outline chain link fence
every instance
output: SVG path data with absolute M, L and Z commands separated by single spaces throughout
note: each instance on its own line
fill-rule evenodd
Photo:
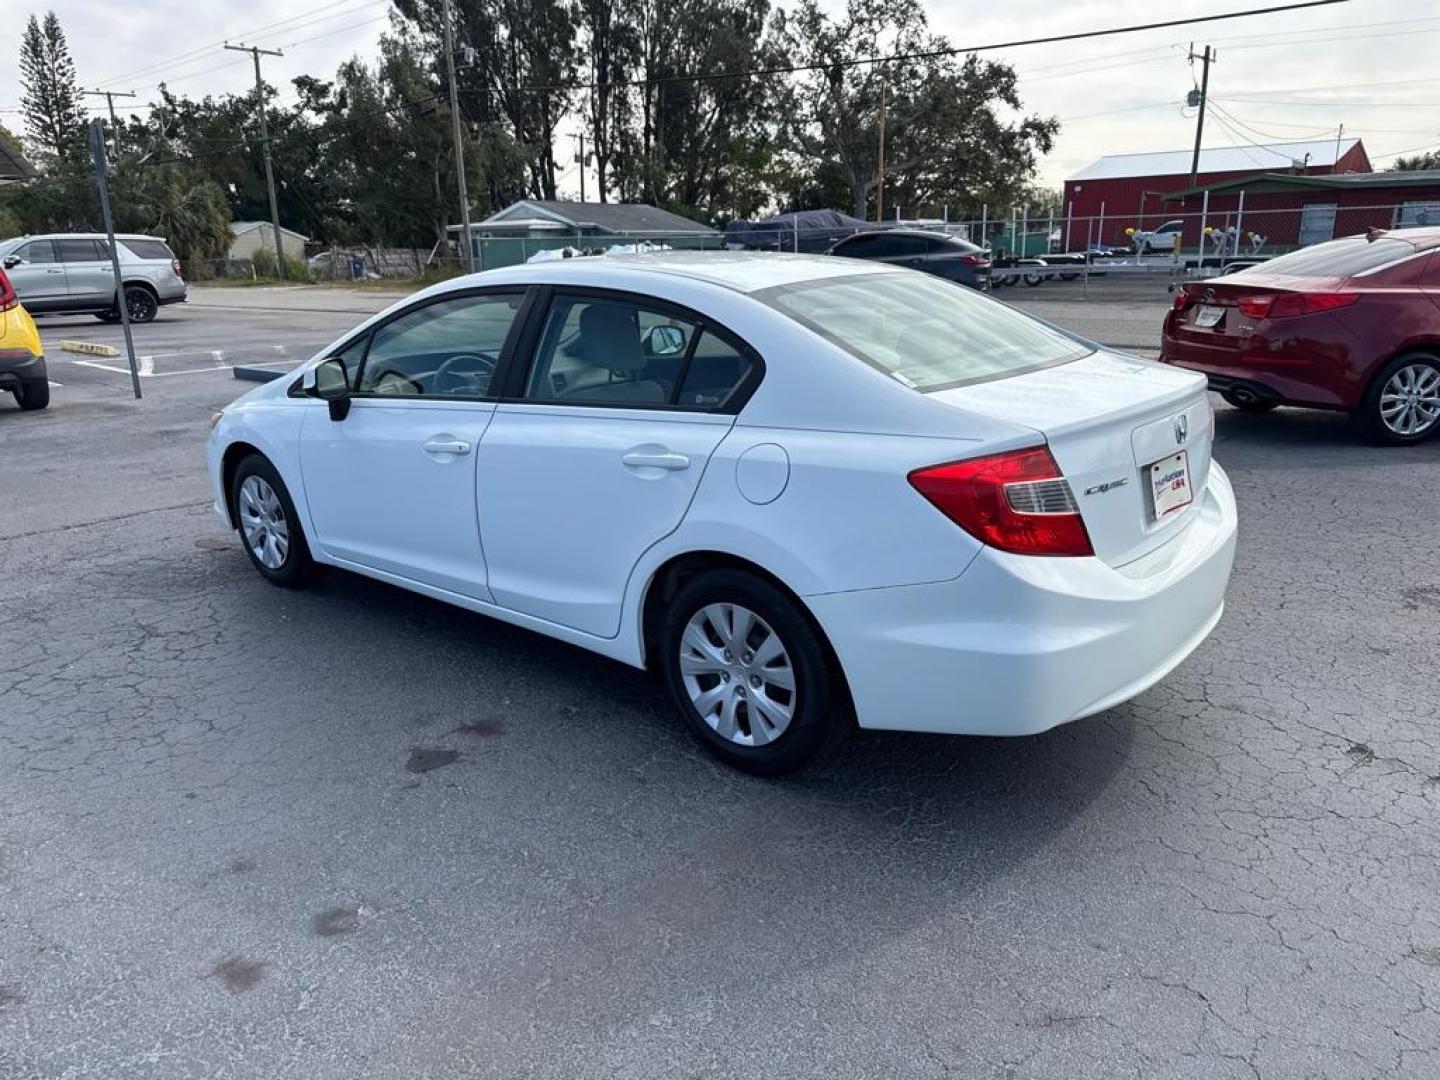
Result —
M 681 232 L 552 233 L 518 236 L 471 232 L 477 271 L 542 260 L 661 251 L 717 251 L 736 248 L 821 254 L 856 233 L 916 229 L 972 242 L 990 253 L 992 289 L 1022 286 L 1086 298 L 1164 298 L 1178 282 L 1222 275 L 1315 243 L 1375 230 L 1440 224 L 1440 201 L 1356 206 L 1318 202 L 1286 207 L 1246 204 L 1243 196 L 1228 196 L 1195 210 L 1127 217 L 1114 215 L 1033 217 L 1019 208 L 1003 218 L 891 221 L 860 226 L 759 228 L 729 237 L 712 229 Z M 317 283 L 441 279 L 464 271 L 456 243 L 426 249 L 371 246 L 337 246 L 309 250 L 303 258 L 287 256 L 287 280 Z M 185 267 L 190 280 L 273 280 L 278 276 L 274 253 L 263 249 L 252 257 L 191 261 Z M 905 253 L 885 252 L 892 261 Z

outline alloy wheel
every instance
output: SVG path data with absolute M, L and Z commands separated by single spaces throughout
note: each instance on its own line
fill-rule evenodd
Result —
M 1380 417 L 1386 428 L 1396 435 L 1409 438 L 1425 433 L 1440 420 L 1440 370 L 1426 363 L 1414 363 L 1400 368 L 1388 379 L 1380 394 L 1379 403 Z
M 241 529 L 246 543 L 255 558 L 267 569 L 277 570 L 284 565 L 290 546 L 289 528 L 283 506 L 273 487 L 261 476 L 252 474 L 243 481 L 239 491 L 238 506 Z
M 147 322 L 154 317 L 157 307 L 155 299 L 145 288 L 131 288 L 126 291 L 125 298 L 127 309 L 127 313 L 132 322 Z
M 794 716 L 796 701 L 796 672 L 784 643 L 774 629 L 754 612 L 738 604 L 714 603 L 701 608 L 688 620 L 681 638 L 679 663 L 682 682 L 693 707 L 709 727 L 720 736 L 740 746 L 755 747 L 767 745 L 784 734 Z

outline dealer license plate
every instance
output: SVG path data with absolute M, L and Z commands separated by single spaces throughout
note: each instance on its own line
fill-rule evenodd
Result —
M 1212 328 L 1218 325 L 1224 316 L 1225 309 L 1221 307 L 1203 305 L 1198 308 L 1193 325 L 1202 328 Z
M 1155 520 L 1160 521 L 1189 505 L 1193 499 L 1187 451 L 1181 451 L 1148 466 L 1149 470 Z

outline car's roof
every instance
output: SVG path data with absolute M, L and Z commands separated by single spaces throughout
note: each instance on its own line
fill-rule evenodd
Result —
M 1413 244 L 1420 248 L 1426 248 L 1440 244 L 1440 227 L 1432 226 L 1387 229 L 1378 231 L 1377 238 L 1394 238 L 1404 240 Z
M 26 234 L 21 236 L 6 238 L 2 242 L 45 240 L 56 239 L 83 239 L 108 240 L 108 234 L 101 232 L 56 232 L 50 233 Z M 165 238 L 148 234 L 116 233 L 115 238 L 121 240 L 151 240 L 166 242 Z
M 618 271 L 684 278 L 709 283 L 744 293 L 803 282 L 881 272 L 904 272 L 881 265 L 819 255 L 724 251 L 674 251 L 631 255 L 587 256 L 523 264 L 485 273 L 486 280 L 542 283 L 545 277 L 583 278 L 599 285 Z

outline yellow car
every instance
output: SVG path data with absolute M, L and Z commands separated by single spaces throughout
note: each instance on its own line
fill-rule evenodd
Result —
M 0 391 L 8 390 L 14 393 L 21 408 L 25 410 L 44 409 L 49 403 L 49 385 L 42 343 L 34 322 L 19 301 L 5 273 L 0 269 Z

